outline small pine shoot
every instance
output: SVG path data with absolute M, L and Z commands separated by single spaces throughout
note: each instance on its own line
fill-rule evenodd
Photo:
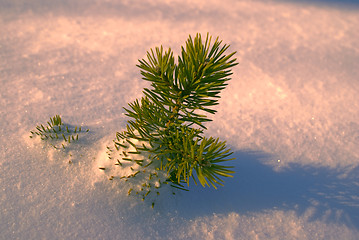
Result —
M 117 132 L 113 146 L 108 148 L 108 157 L 114 160 L 117 167 L 126 168 L 129 164 L 133 164 L 131 168 L 132 173 L 119 178 L 126 181 L 141 177 L 143 183 L 139 189 L 129 188 L 128 195 L 137 194 L 141 195 L 144 200 L 150 194 L 159 195 L 158 188 L 163 184 L 169 184 L 176 188 L 187 190 L 191 179 L 198 185 L 216 187 L 224 184 L 223 177 L 232 177 L 233 172 L 231 167 L 222 164 L 234 158 L 229 158 L 232 153 L 227 147 L 226 143 L 212 137 L 205 137 L 203 133 L 206 128 L 205 123 L 212 120 L 206 115 L 217 112 L 213 107 L 218 104 L 220 91 L 226 87 L 232 73 L 231 68 L 238 64 L 233 56 L 235 52 L 226 55 L 225 53 L 229 46 L 216 39 L 212 45 L 210 35 L 203 40 L 199 33 L 195 38 L 189 37 L 176 63 L 171 49 L 164 51 L 162 46 L 150 50 L 147 54 L 147 59 L 139 60 L 139 66 L 143 79 L 151 83 L 151 88 L 144 88 L 144 97 L 131 103 L 125 108 L 126 114 L 129 118 L 126 131 Z
M 58 115 L 53 116 L 55 117 L 51 117 L 49 121 L 47 121 L 47 125 L 39 124 L 41 125 L 36 126 L 36 130 L 29 131 L 31 132 L 30 138 L 35 138 L 37 137 L 51 145 L 54 148 L 58 150 L 64 150 L 70 143 L 75 142 L 79 140 L 79 134 L 81 134 L 89 131 L 90 130 L 81 131 L 81 127 L 71 127 L 73 126 L 63 124 L 61 117 Z

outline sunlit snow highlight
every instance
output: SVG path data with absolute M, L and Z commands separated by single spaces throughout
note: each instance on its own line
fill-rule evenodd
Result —
M 6 1 L 0 1 L 0 195 L 0 239 L 355 239 L 359 239 L 359 147 L 359 44 L 359 16 L 357 8 L 337 8 L 294 1 L 245 0 L 203 1 L 155 1 L 151 0 L 117 1 L 43 1 Z M 236 174 L 217 190 L 191 185 L 191 192 L 169 191 L 161 193 L 153 210 L 150 203 L 127 195 L 127 189 L 107 178 L 111 176 L 99 169 L 106 154 L 106 148 L 117 132 L 126 128 L 126 119 L 122 106 L 142 96 L 142 89 L 150 85 L 140 77 L 137 60 L 146 57 L 146 51 L 157 46 L 171 47 L 176 55 L 189 35 L 198 33 L 216 35 L 232 46 L 229 51 L 236 51 L 239 65 L 234 68 L 232 78 L 223 94 L 207 133 L 226 141 L 234 152 Z M 29 130 L 59 113 L 68 124 L 85 126 L 91 130 L 78 145 L 67 152 L 59 152 L 29 138 Z

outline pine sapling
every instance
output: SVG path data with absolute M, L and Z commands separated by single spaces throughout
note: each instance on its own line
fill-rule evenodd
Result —
M 131 103 L 125 108 L 126 114 L 129 118 L 126 130 L 122 132 L 117 132 L 112 146 L 107 149 L 108 156 L 117 167 L 129 170 L 118 179 L 126 181 L 134 179 L 141 179 L 141 184 L 132 184 L 127 195 L 138 194 L 144 199 L 151 194 L 158 195 L 161 184 L 169 184 L 176 188 L 187 190 L 191 179 L 197 184 L 216 187 L 224 184 L 223 177 L 232 177 L 232 168 L 222 163 L 233 159 L 228 157 L 233 153 L 227 148 L 226 143 L 216 138 L 204 136 L 205 124 L 211 120 L 206 114 L 213 114 L 217 111 L 213 107 L 218 104 L 220 91 L 226 87 L 233 66 L 237 65 L 236 59 L 232 56 L 236 53 L 224 54 L 230 45 L 223 45 L 217 38 L 212 45 L 211 38 L 208 34 L 203 42 L 201 35 L 197 34 L 193 40 L 190 35 L 176 63 L 171 49 L 164 51 L 162 46 L 150 50 L 147 54 L 147 59 L 139 60 L 139 66 L 143 79 L 151 83 L 151 88 L 145 88 L 143 92 L 144 96 Z

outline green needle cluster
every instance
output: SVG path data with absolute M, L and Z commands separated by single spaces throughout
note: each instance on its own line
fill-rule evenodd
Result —
M 65 149 L 67 144 L 74 142 L 79 140 L 79 134 L 82 132 L 87 132 L 90 130 L 83 131 L 81 127 L 72 127 L 68 125 L 63 124 L 61 117 L 58 115 L 53 116 L 45 125 L 41 124 L 35 127 L 37 129 L 29 132 L 31 133 L 30 138 L 40 137 L 39 138 L 44 141 L 48 141 L 50 145 L 56 149 Z
M 160 172 L 165 174 L 166 182 L 177 188 L 186 189 L 189 185 L 191 178 L 197 184 L 216 187 L 223 184 L 223 177 L 232 177 L 233 172 L 230 167 L 222 164 L 230 159 L 231 151 L 226 147 L 226 143 L 212 137 L 205 137 L 203 133 L 206 128 L 205 123 L 212 120 L 206 115 L 217 112 L 213 107 L 218 104 L 221 90 L 225 88 L 231 74 L 231 68 L 237 64 L 233 56 L 236 52 L 225 54 L 230 45 L 223 45 L 217 38 L 212 45 L 211 38 L 208 34 L 204 40 L 199 33 L 193 40 L 190 35 L 176 63 L 171 49 L 164 51 L 162 46 L 150 50 L 147 54 L 147 59 L 139 60 L 139 66 L 143 79 L 151 83 L 151 88 L 144 88 L 144 97 L 129 104 L 129 108 L 125 108 L 126 114 L 129 118 L 126 130 L 122 132 L 118 132 L 114 141 L 114 148 L 109 149 L 109 158 L 114 158 L 118 167 L 123 167 L 124 162 L 132 161 L 138 165 L 133 174 L 122 179 L 135 178 L 143 174 L 155 174 L 146 170 L 149 166 L 155 165 L 156 174 Z M 142 154 L 147 154 L 146 160 L 136 157 Z

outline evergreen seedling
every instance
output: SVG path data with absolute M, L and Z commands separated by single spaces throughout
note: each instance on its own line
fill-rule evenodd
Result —
M 42 140 L 47 142 L 56 149 L 65 149 L 68 144 L 75 142 L 79 140 L 79 135 L 83 132 L 80 127 L 72 127 L 68 125 L 63 124 L 61 117 L 58 115 L 56 115 L 49 120 L 45 126 L 42 124 L 36 126 L 36 130 L 30 131 L 30 138 L 34 138 L 38 137 Z M 88 132 L 89 130 L 84 131 Z
M 108 157 L 115 160 L 115 165 L 122 168 L 128 168 L 128 164 L 132 164 L 130 168 L 132 173 L 119 178 L 128 180 L 142 175 L 142 179 L 147 179 L 137 191 L 131 188 L 128 192 L 128 196 L 135 192 L 142 195 L 143 199 L 151 193 L 152 188 L 158 188 L 163 184 L 170 184 L 174 187 L 186 190 L 189 185 L 191 178 L 197 184 L 216 187 L 223 184 L 223 177 L 232 177 L 233 172 L 231 167 L 221 164 L 230 160 L 231 151 L 227 148 L 225 143 L 212 137 L 206 137 L 202 134 L 206 128 L 205 123 L 212 120 L 206 114 L 213 114 L 217 111 L 213 107 L 218 104 L 220 91 L 226 87 L 233 66 L 237 65 L 236 59 L 232 56 L 236 53 L 224 54 L 230 45 L 224 45 L 217 39 L 211 45 L 211 38 L 208 34 L 204 42 L 198 33 L 195 38 L 189 37 L 178 58 L 177 65 L 171 49 L 164 51 L 162 46 L 150 50 L 147 54 L 147 59 L 139 60 L 139 66 L 143 79 L 151 83 L 151 88 L 144 88 L 144 97 L 133 102 L 124 110 L 129 118 L 126 131 L 117 132 L 113 147 L 108 149 Z

